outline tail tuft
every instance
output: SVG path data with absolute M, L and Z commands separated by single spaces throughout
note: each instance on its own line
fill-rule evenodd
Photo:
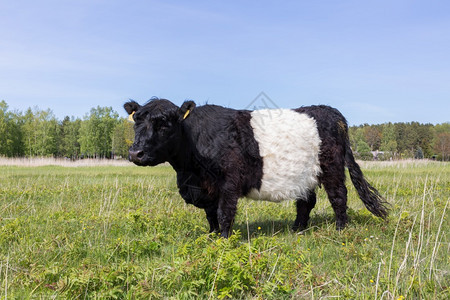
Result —
M 388 207 L 389 203 L 379 194 L 378 190 L 373 187 L 366 181 L 360 168 L 358 164 L 355 161 L 354 164 L 348 166 L 349 171 L 352 183 L 353 183 L 362 201 L 367 209 L 376 216 L 381 218 L 386 219 L 388 215 Z
M 347 143 L 345 158 L 345 161 L 349 171 L 351 180 L 357 191 L 362 201 L 367 209 L 376 216 L 381 218 L 386 219 L 388 215 L 388 207 L 389 203 L 381 196 L 377 190 L 367 182 L 359 166 L 356 162 L 351 151 L 348 140 Z

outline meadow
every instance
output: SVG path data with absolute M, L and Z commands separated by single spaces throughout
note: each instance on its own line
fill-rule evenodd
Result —
M 184 203 L 177 191 L 175 174 L 169 166 L 145 168 L 124 164 L 120 166 L 100 165 L 56 166 L 16 164 L 0 166 L 0 299 L 224 299 L 313 299 L 330 298 L 355 299 L 450 299 L 450 241 L 449 228 L 450 164 L 430 161 L 410 161 L 406 162 L 360 162 L 366 177 L 392 205 L 387 223 L 373 216 L 365 209 L 348 179 L 350 225 L 340 232 L 335 231 L 334 214 L 323 190 L 318 189 L 318 203 L 312 214 L 311 226 L 302 233 L 294 233 L 290 229 L 296 213 L 293 200 L 277 204 L 244 199 L 240 201 L 233 234 L 228 240 L 209 233 L 204 211 Z

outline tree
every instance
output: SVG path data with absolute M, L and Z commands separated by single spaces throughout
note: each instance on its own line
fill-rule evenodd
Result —
M 66 116 L 60 125 L 60 144 L 59 155 L 62 156 L 68 157 L 72 159 L 78 159 L 80 152 L 79 135 L 81 124 L 81 120 L 77 118 L 76 120 L 74 117 L 70 118 Z
M 80 136 L 79 140 L 81 153 L 90 157 L 105 157 L 110 158 L 112 155 L 112 137 L 113 131 L 118 121 L 118 114 L 110 107 L 98 107 L 96 108 L 92 108 L 89 115 L 86 115 L 80 126 Z
M 445 124 L 436 125 L 435 127 L 436 137 L 434 143 L 434 151 L 441 157 L 439 158 L 446 161 L 450 160 L 450 123 L 443 123 Z
M 9 118 L 7 113 L 8 107 L 7 103 L 3 100 L 0 103 L 0 155 L 6 155 L 9 153 L 8 144 L 9 144 L 8 139 L 9 127 L 8 129 Z
M 371 151 L 370 146 L 363 140 L 359 140 L 357 144 L 357 149 L 358 153 L 366 153 Z
M 127 118 L 119 120 L 114 130 L 112 137 L 112 147 L 114 156 L 128 157 L 128 148 L 133 144 L 134 136 L 133 125 L 129 122 Z
M 364 132 L 364 128 L 361 124 L 360 126 L 353 126 L 349 128 L 349 137 L 351 146 L 354 151 L 357 151 L 357 145 L 360 140 L 365 140 Z
M 58 121 L 50 109 L 28 108 L 25 112 L 13 111 L 8 110 L 8 105 L 4 100 L 0 102 L 0 156 L 62 156 L 78 159 L 82 154 L 89 157 L 126 157 L 134 138 L 133 125 L 123 118 L 119 118 L 117 113 L 110 107 L 100 107 L 92 108 L 89 113 L 82 119 L 66 116 L 62 121 Z M 381 150 L 385 152 L 385 157 L 389 158 L 387 151 L 394 157 L 413 158 L 425 158 L 436 157 L 443 160 L 450 160 L 450 122 L 436 125 L 412 122 L 410 123 L 387 123 L 380 125 L 363 125 L 349 127 L 349 139 L 356 156 L 361 159 L 372 159 L 371 150 Z
M 410 128 L 409 124 L 405 123 L 396 123 L 395 126 L 396 130 L 395 130 L 397 135 L 396 138 L 399 153 L 405 153 L 405 151 L 411 151 L 411 148 L 413 148 L 412 144 L 413 144 L 411 135 L 409 128 Z
M 380 126 L 376 125 L 374 125 L 368 126 L 368 125 L 364 127 L 364 135 L 366 143 L 368 144 L 371 150 L 378 150 L 380 146 L 381 142 L 381 130 Z
M 394 124 L 390 123 L 387 123 L 382 125 L 382 134 L 381 141 L 380 150 L 391 153 L 392 156 L 395 156 L 397 151 L 396 133 Z
M 356 157 L 363 160 L 372 160 L 373 158 L 373 154 L 372 156 L 371 150 L 368 144 L 363 140 L 359 140 L 357 143 L 357 153 Z
M 417 159 L 423 159 L 424 157 L 423 151 L 421 147 L 418 147 L 420 148 L 416 148 L 418 149 L 416 150 L 414 158 Z
M 33 111 L 30 107 L 24 115 L 24 121 L 22 126 L 23 130 L 23 137 L 25 148 L 25 154 L 31 156 L 56 156 L 58 147 L 57 145 L 59 133 L 58 130 L 58 123 L 53 113 L 50 109 L 43 111 L 36 107 Z
M 422 124 L 416 123 L 418 124 L 416 129 L 417 133 L 417 137 L 418 139 L 415 146 L 417 150 L 419 147 L 422 151 L 423 157 L 426 158 L 432 157 L 434 153 L 433 148 L 433 142 L 435 138 L 435 134 L 434 127 L 432 124 Z
M 5 156 L 9 157 L 23 155 L 22 133 L 21 130 L 21 118 L 20 114 L 8 111 L 8 105 L 3 99 L 0 103 L 0 156 Z

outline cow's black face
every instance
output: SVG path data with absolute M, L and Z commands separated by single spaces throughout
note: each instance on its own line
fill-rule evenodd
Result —
M 129 151 L 129 160 L 138 165 L 143 166 L 153 166 L 168 161 L 176 156 L 180 148 L 181 140 L 181 123 L 183 120 L 183 109 L 188 109 L 186 103 L 180 108 L 167 100 L 163 100 L 155 99 L 143 106 L 133 101 L 128 102 L 123 106 L 129 114 L 133 114 L 132 117 L 135 123 L 134 127 L 135 133 L 135 140 Z

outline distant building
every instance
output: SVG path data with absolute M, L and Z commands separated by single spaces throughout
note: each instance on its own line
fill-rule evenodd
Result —
M 379 160 L 379 156 L 380 156 L 384 155 L 384 151 L 381 151 L 377 150 L 375 151 L 371 151 L 374 160 Z

